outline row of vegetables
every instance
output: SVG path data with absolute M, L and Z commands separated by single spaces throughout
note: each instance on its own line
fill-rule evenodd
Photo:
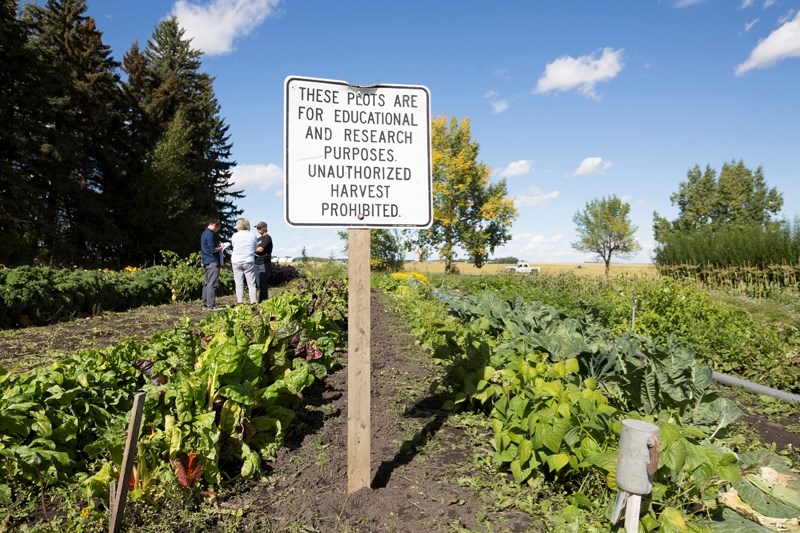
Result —
M 693 351 L 673 337 L 653 339 L 629 333 L 617 333 L 588 316 L 575 319 L 541 303 L 519 297 L 504 298 L 494 290 L 467 295 L 433 288 L 421 274 L 379 277 L 379 287 L 391 293 L 421 342 L 445 368 L 442 386 L 449 392 L 448 409 L 467 409 L 485 414 L 493 430 L 493 463 L 523 485 L 545 484 L 570 497 L 558 520 L 585 530 L 606 528 L 616 490 L 615 468 L 622 419 L 642 419 L 659 426 L 660 453 L 651 496 L 643 504 L 641 526 L 645 531 L 717 531 L 800 530 L 800 481 L 784 456 L 727 438 L 741 411 L 714 390 L 710 370 L 696 361 Z M 348 291 L 342 281 L 312 279 L 253 308 L 242 306 L 213 315 L 197 326 L 187 321 L 145 343 L 131 340 L 103 350 L 84 350 L 45 368 L 19 373 L 0 368 L 0 514 L 4 526 L 13 526 L 36 504 L 56 495 L 79 492 L 88 521 L 107 515 L 108 487 L 118 474 L 133 395 L 141 390 L 147 393 L 135 471 L 130 483 L 134 500 L 173 486 L 209 497 L 224 483 L 256 477 L 277 452 L 301 402 L 303 390 L 329 373 L 335 351 L 342 349 Z
M 103 350 L 87 349 L 51 365 L 22 373 L 0 368 L 0 516 L 7 528 L 28 514 L 32 506 L 61 495 L 74 498 L 77 486 L 87 520 L 106 513 L 110 485 L 118 475 L 133 396 L 138 391 L 146 392 L 143 421 L 134 474 L 129 482 L 134 500 L 176 484 L 190 493 L 204 492 L 210 497 L 225 481 L 251 478 L 261 472 L 281 445 L 306 387 L 325 377 L 333 361 L 333 352 L 342 349 L 347 299 L 345 282 L 310 280 L 255 307 L 241 306 L 216 313 L 196 326 L 185 320 L 172 330 L 144 342 L 129 340 Z
M 186 301 L 200 298 L 204 273 L 198 252 L 182 258 L 171 252 L 162 252 L 164 264 L 145 268 L 126 267 L 122 271 L 70 269 L 27 266 L 12 268 L 0 268 L 0 328 L 26 327 L 32 325 L 44 325 L 80 316 L 94 315 L 106 311 L 122 311 L 142 306 L 167 304 L 172 301 Z M 294 266 L 274 264 L 271 272 L 270 285 L 279 286 L 299 277 L 300 273 Z M 222 268 L 218 291 L 219 295 L 232 294 L 234 285 L 230 268 Z
M 616 493 L 615 472 L 622 419 L 642 419 L 659 427 L 660 454 L 651 495 L 643 502 L 640 526 L 646 531 L 724 531 L 800 530 L 800 478 L 791 469 L 791 461 L 769 450 L 727 439 L 742 411 L 715 390 L 711 370 L 697 361 L 693 351 L 672 336 L 655 340 L 630 333 L 617 334 L 590 317 L 573 318 L 541 303 L 516 297 L 501 298 L 493 290 L 471 295 L 439 290 L 417 277 L 402 275 L 382 282 L 411 324 L 419 340 L 442 364 L 446 372 L 442 383 L 451 398 L 447 407 L 486 413 L 493 427 L 494 464 L 512 474 L 517 483 L 548 484 L 557 492 L 571 494 L 559 519 L 584 531 L 606 528 Z

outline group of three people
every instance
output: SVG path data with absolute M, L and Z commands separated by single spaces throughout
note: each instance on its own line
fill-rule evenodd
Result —
M 231 238 L 230 245 L 232 249 L 231 258 L 232 269 L 234 276 L 236 298 L 238 304 L 243 303 L 245 282 L 247 284 L 250 303 L 260 302 L 268 298 L 268 283 L 271 270 L 272 241 L 266 222 L 260 221 L 256 224 L 257 236 L 250 231 L 250 221 L 246 218 L 238 218 L 235 224 L 237 230 Z M 218 309 L 216 305 L 216 291 L 219 280 L 219 269 L 223 261 L 221 252 L 226 248 L 228 243 L 217 243 L 215 237 L 221 226 L 219 218 L 213 218 L 201 235 L 200 242 L 201 254 L 205 272 L 202 294 L 202 303 L 205 308 L 211 310 Z

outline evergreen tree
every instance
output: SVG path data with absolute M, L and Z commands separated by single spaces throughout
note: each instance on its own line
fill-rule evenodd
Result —
M 105 262 L 116 254 L 115 229 L 110 223 L 103 195 L 107 185 L 120 178 L 122 171 L 115 142 L 122 138 L 123 117 L 121 112 L 117 67 L 92 18 L 85 15 L 87 8 L 84 0 L 49 0 L 44 7 L 34 4 L 26 4 L 23 18 L 29 23 L 31 31 L 30 43 L 37 55 L 39 65 L 47 65 L 40 79 L 45 92 L 46 104 L 42 118 L 42 136 L 37 140 L 39 156 L 32 171 L 37 189 L 42 192 L 41 207 L 33 215 L 43 247 L 39 252 L 40 259 L 64 263 Z
M 193 49 L 174 17 L 163 21 L 156 27 L 144 51 L 135 43 L 125 57 L 123 63 L 128 79 L 124 86 L 133 120 L 139 127 L 136 131 L 136 144 L 141 147 L 142 161 L 141 179 L 129 198 L 129 215 L 140 221 L 138 235 L 132 235 L 136 250 L 145 255 L 153 253 L 153 247 L 169 249 L 183 255 L 196 250 L 197 244 L 194 236 L 210 217 L 217 216 L 223 220 L 223 233 L 231 230 L 230 222 L 242 213 L 233 204 L 242 194 L 231 190 L 231 169 L 235 163 L 230 160 L 232 145 L 213 90 L 213 78 L 201 71 L 201 52 Z M 160 222 L 157 235 L 142 230 L 141 224 L 149 224 L 154 221 Z M 155 196 L 161 199 L 158 203 L 151 202 Z
M 37 150 L 36 140 L 42 136 L 41 115 L 45 103 L 41 89 L 41 66 L 28 44 L 26 27 L 17 17 L 18 3 L 14 0 L 0 0 L 0 95 L 0 232 L 3 236 L 3 244 L 0 248 L 0 262 L 9 266 L 27 263 L 36 258 L 38 234 L 31 215 L 39 210 L 38 199 L 45 193 L 37 184 L 34 173 Z
M 679 216 L 672 222 L 654 213 L 654 229 L 655 239 L 660 243 L 664 244 L 674 235 L 706 228 L 712 229 L 730 225 L 739 226 L 759 226 L 767 228 L 777 223 L 771 218 L 778 213 L 783 205 L 783 197 L 776 189 L 767 187 L 761 166 L 752 172 L 741 160 L 724 164 L 718 178 L 715 170 L 707 165 L 703 172 L 697 164 L 687 172 L 687 181 L 679 183 L 679 190 L 670 196 L 671 203 L 679 208 Z

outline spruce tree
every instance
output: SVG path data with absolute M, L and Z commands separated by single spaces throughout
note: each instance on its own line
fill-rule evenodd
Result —
M 26 26 L 17 17 L 18 3 L 14 0 L 0 0 L 0 95 L 0 232 L 3 236 L 3 243 L 0 247 L 0 263 L 10 266 L 28 263 L 36 257 L 38 237 L 37 228 L 31 216 L 38 211 L 38 200 L 44 193 L 33 176 L 37 150 L 36 140 L 42 133 L 40 114 L 45 106 L 41 88 L 41 67 L 28 44 Z
M 26 4 L 24 12 L 31 29 L 31 44 L 37 55 L 39 63 L 46 66 L 41 78 L 46 100 L 43 119 L 43 135 L 38 141 L 39 158 L 34 174 L 38 190 L 44 191 L 37 221 L 43 248 L 39 253 L 40 259 L 59 263 L 82 264 L 92 263 L 105 264 L 118 253 L 115 234 L 103 193 L 115 181 L 122 179 L 124 168 L 118 159 L 119 142 L 123 137 L 120 93 L 117 66 L 93 19 L 86 15 L 87 7 L 84 0 L 48 0 L 45 6 Z
M 242 212 L 233 204 L 242 194 L 231 190 L 231 169 L 235 163 L 230 160 L 232 145 L 213 90 L 213 78 L 200 70 L 202 53 L 194 49 L 174 17 L 163 21 L 157 25 L 143 52 L 135 42 L 123 63 L 128 79 L 124 87 L 125 94 L 135 100 L 136 119 L 142 128 L 138 133 L 146 150 L 140 185 L 135 193 L 134 203 L 141 206 L 140 212 L 148 213 L 147 218 L 167 225 L 159 235 L 147 238 L 149 243 L 157 242 L 161 247 L 182 254 L 197 251 L 196 236 L 210 217 L 219 217 L 228 223 Z M 162 191 L 161 202 L 154 204 L 150 201 L 153 189 Z M 165 221 L 165 206 L 181 206 L 168 214 Z M 179 123 L 192 126 L 180 131 Z M 189 139 L 180 138 L 189 132 Z

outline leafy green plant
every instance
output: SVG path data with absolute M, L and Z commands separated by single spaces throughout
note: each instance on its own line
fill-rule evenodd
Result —
M 644 419 L 659 426 L 661 453 L 653 493 L 643 504 L 645 528 L 672 527 L 690 518 L 696 524 L 720 509 L 716 499 L 723 488 L 741 480 L 741 467 L 736 454 L 718 439 L 741 413 L 732 403 L 715 394 L 710 370 L 696 362 L 693 351 L 671 336 L 665 346 L 635 334 L 616 335 L 590 318 L 573 319 L 543 305 L 520 298 L 503 299 L 486 291 L 476 296 L 454 297 L 441 291 L 416 291 L 417 285 L 393 286 L 394 297 L 413 323 L 446 369 L 446 384 L 452 389 L 452 408 L 469 408 L 488 414 L 493 424 L 494 465 L 511 472 L 516 482 L 536 484 L 544 480 L 574 487 L 562 518 L 568 524 L 587 510 L 597 509 L 592 500 L 611 502 L 611 491 L 616 490 L 615 473 L 618 443 L 623 418 Z M 437 333 L 426 333 L 422 323 L 438 328 Z
M 147 342 L 126 341 L 106 350 L 86 350 L 46 368 L 38 368 L 20 375 L 0 369 L 0 498 L 6 502 L 24 500 L 37 493 L 44 503 L 47 494 L 77 482 L 91 507 L 98 497 L 107 502 L 108 480 L 114 478 L 122 457 L 127 419 L 134 393 L 141 388 L 147 393 L 132 495 L 146 498 L 161 485 L 177 482 L 189 492 L 216 488 L 227 480 L 252 477 L 260 474 L 264 460 L 273 459 L 302 399 L 301 391 L 317 379 L 325 378 L 334 351 L 342 347 L 341 331 L 345 315 L 346 287 L 341 283 L 312 282 L 296 291 L 286 291 L 254 308 L 243 306 L 216 313 L 196 327 L 185 320 L 172 331 L 157 335 Z

